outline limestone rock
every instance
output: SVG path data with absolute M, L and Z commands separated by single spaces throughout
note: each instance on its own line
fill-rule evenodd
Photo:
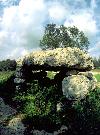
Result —
M 58 112 L 62 110 L 63 106 L 62 108 L 63 104 L 60 102 L 58 103 L 57 104 L 57 110 Z
M 23 123 L 22 123 L 20 118 L 14 118 L 10 120 L 7 126 L 3 126 L 1 130 L 2 135 L 24 135 L 25 129 L 25 127 Z
M 70 100 L 75 100 L 79 99 L 79 100 L 84 98 L 89 92 L 89 90 L 92 90 L 96 88 L 96 82 L 95 78 L 91 77 L 93 78 L 90 79 L 83 75 L 71 75 L 73 76 L 69 76 L 63 79 L 62 83 L 62 87 L 63 95 L 65 95 L 67 99 L 68 98 Z
M 16 117 L 14 116 L 18 113 L 17 112 L 16 110 L 12 108 L 8 105 L 5 104 L 3 99 L 1 97 L 0 100 L 0 131 L 1 135 L 24 135 L 24 132 L 25 128 L 23 124 L 24 123 L 22 123 L 20 118 L 15 118 L 11 119 L 8 123 L 9 124 L 6 123 L 5 125 L 5 121 L 8 121 L 10 117 L 13 118 L 11 117 Z
M 87 69 L 89 70 L 93 68 L 93 63 L 91 58 L 87 53 L 83 51 L 78 48 L 74 47 L 72 48 L 69 47 L 65 48 L 58 48 L 53 50 L 41 51 L 33 52 L 26 56 L 22 59 L 20 59 L 17 61 L 18 65 L 22 65 L 25 64 L 29 66 L 30 65 L 39 65 L 43 66 L 47 65 L 51 67 L 59 67 L 63 66 L 67 68 L 82 69 Z
M 90 79 L 94 78 L 93 77 L 93 74 L 90 72 L 79 72 L 78 75 L 83 75 Z
M 10 106 L 5 104 L 2 98 L 0 98 L 0 122 L 5 121 L 3 120 L 7 120 L 7 118 L 16 114 L 16 110 L 10 107 Z
M 31 133 L 34 135 L 55 135 L 53 133 L 49 133 L 44 130 L 40 131 L 38 130 L 33 130 Z
M 68 129 L 68 127 L 64 125 L 62 125 L 60 129 L 56 131 L 52 132 L 54 133 L 49 133 L 44 130 L 38 131 L 40 130 L 36 130 L 34 129 L 31 133 L 34 135 L 62 135 L 67 133 Z
M 16 78 L 14 79 L 14 83 L 18 84 L 23 83 L 26 81 L 24 79 Z
M 73 70 L 75 69 L 68 71 L 66 72 L 66 76 L 76 75 L 80 72 L 77 70 Z

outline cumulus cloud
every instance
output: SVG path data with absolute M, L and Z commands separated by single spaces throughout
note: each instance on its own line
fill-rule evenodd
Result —
M 51 22 L 56 23 L 63 23 L 63 22 L 66 17 L 67 12 L 68 13 L 66 8 L 62 5 L 59 3 L 54 3 L 54 4 L 50 6 L 49 10 L 48 10 Z
M 8 46 L 11 52 L 9 56 L 9 51 L 6 51 L 5 54 L 7 57 L 14 56 L 16 57 L 16 48 L 20 53 L 20 49 L 22 51 L 23 50 L 19 48 L 21 48 L 28 49 L 26 50 L 33 48 L 37 48 L 39 43 L 39 38 L 40 40 L 42 33 L 43 35 L 43 23 L 45 23 L 46 19 L 46 11 L 45 7 L 46 8 L 44 3 L 43 0 L 36 0 L 38 1 L 32 0 L 28 0 L 30 1 L 25 0 L 21 0 L 21 1 L 18 6 L 12 6 L 4 9 L 4 13 L 2 19 L 2 20 L 0 23 L 1 27 L 0 36 L 0 47 L 4 49 L 2 50 L 7 50 Z M 13 55 L 14 53 L 15 55 Z
M 3 10 L 4 8 L 2 16 L 0 16 L 0 59 L 9 58 L 16 58 L 29 52 L 32 50 L 39 49 L 39 41 L 41 38 L 44 32 L 44 26 L 48 23 L 64 24 L 66 26 L 73 26 L 73 25 L 77 26 L 80 30 L 84 31 L 88 35 L 93 35 L 97 33 L 98 31 L 96 19 L 94 17 L 94 10 L 97 6 L 97 4 L 95 0 L 91 0 L 90 6 L 88 9 L 86 6 L 86 1 L 84 0 L 75 0 L 74 2 L 70 0 L 67 1 L 63 0 L 47 0 L 49 1 L 43 0 L 0 0 L 6 7 L 4 5 Z M 81 7 L 81 8 L 78 7 L 82 6 Z
M 88 35 L 92 34 L 96 34 L 98 30 L 97 29 L 96 20 L 94 20 L 94 18 L 92 14 L 88 12 L 84 11 L 83 12 L 71 15 L 70 18 L 67 19 L 64 24 L 66 26 L 73 26 L 73 25 L 77 27 L 81 30 L 88 34 Z

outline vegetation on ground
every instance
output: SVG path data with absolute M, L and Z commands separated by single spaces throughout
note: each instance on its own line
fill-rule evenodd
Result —
M 96 74 L 94 75 L 98 82 L 100 82 L 100 74 Z
M 4 72 L 0 72 L 0 85 L 2 85 L 6 82 L 14 75 L 14 71 L 2 71 Z
M 48 71 L 47 73 L 47 77 L 51 79 L 54 79 L 54 77 L 57 73 L 58 72 Z
M 91 71 L 94 73 L 100 74 L 100 69 L 98 68 L 94 69 Z
M 17 111 L 22 114 L 25 114 L 24 122 L 29 124 L 29 125 L 33 126 L 38 129 L 44 129 L 52 131 L 61 126 L 62 125 L 66 125 L 71 133 L 74 134 L 74 132 L 78 134 L 80 133 L 84 135 L 85 134 L 91 134 L 99 132 L 100 120 L 100 89 L 98 86 L 94 91 L 90 91 L 89 95 L 83 100 L 81 101 L 73 102 L 67 101 L 67 99 L 62 95 L 62 91 L 60 90 L 55 86 L 50 87 L 48 88 L 44 87 L 40 87 L 37 81 L 34 81 L 27 83 L 28 89 L 27 87 L 27 91 L 15 91 L 12 97 L 11 98 L 11 87 L 13 87 L 13 84 L 7 81 L 14 75 L 14 72 L 9 71 L 11 72 L 0 72 L 0 87 L 1 95 L 0 93 L 1 97 L 3 92 L 7 93 L 2 96 L 8 98 L 17 105 Z M 52 72 L 48 72 L 48 77 L 52 79 L 53 77 L 54 79 L 54 75 Z M 100 74 L 96 74 L 95 76 L 99 84 L 100 80 Z M 5 86 L 2 90 L 1 84 L 5 85 L 9 92 L 5 91 L 4 90 Z M 57 110 L 57 105 L 62 105 L 60 109 L 61 110 Z M 4 83 L 8 82 L 8 84 Z
M 17 103 L 19 112 L 24 113 L 26 117 L 26 122 L 29 119 L 33 119 L 35 120 L 34 125 L 35 126 L 37 126 L 38 129 L 40 127 L 39 123 L 43 122 L 42 123 L 41 127 L 47 128 L 48 126 L 48 129 L 50 125 L 47 125 L 46 127 L 45 123 L 46 121 L 52 125 L 55 124 L 55 126 L 61 124 L 60 118 L 56 108 L 57 104 L 57 103 L 61 101 L 63 96 L 61 95 L 61 91 L 58 91 L 56 87 L 54 86 L 50 86 L 52 87 L 46 88 L 47 87 L 41 88 L 38 84 L 38 83 L 33 81 L 30 85 L 26 92 L 22 92 L 16 91 L 16 94 L 14 98 L 13 97 L 13 101 Z M 35 125 L 37 122 L 38 120 L 38 125 Z M 53 129 L 53 126 L 52 127 Z
M 98 88 L 94 91 L 91 91 L 87 97 L 82 101 L 80 101 L 76 102 L 73 106 L 76 111 L 76 116 L 75 121 L 77 125 L 76 129 L 72 129 L 79 132 L 78 133 L 80 132 L 82 134 L 97 134 L 99 132 L 100 134 L 100 128 L 99 130 L 100 122 L 100 88 Z

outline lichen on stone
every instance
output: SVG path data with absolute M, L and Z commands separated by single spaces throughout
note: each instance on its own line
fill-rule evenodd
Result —
M 94 78 L 90 79 L 83 75 L 73 75 L 69 76 L 63 79 L 62 83 L 62 87 L 63 95 L 65 95 L 67 99 L 68 98 L 70 100 L 75 100 L 79 99 L 79 100 L 84 98 L 89 92 L 91 90 L 95 89 L 96 87 L 96 80 Z
M 45 50 L 47 51 L 41 50 L 42 51 L 33 52 L 24 57 L 25 58 L 20 59 L 17 61 L 18 65 L 20 65 L 24 63 L 28 65 L 30 63 L 34 65 L 42 65 L 42 66 L 46 64 L 49 66 L 54 66 L 54 67 L 58 66 L 62 66 L 63 64 L 66 68 L 70 67 L 69 68 L 74 66 L 75 67 L 79 69 L 91 69 L 93 68 L 93 64 L 92 59 L 87 53 L 83 51 L 78 48 L 74 47 L 72 48 L 69 47 L 65 48 L 59 48 L 52 50 Z

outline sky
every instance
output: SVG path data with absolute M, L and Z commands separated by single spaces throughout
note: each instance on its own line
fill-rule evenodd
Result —
M 0 60 L 11 58 L 9 59 L 15 59 L 21 56 L 23 56 L 32 51 L 40 50 L 39 46 L 39 42 L 42 37 L 44 33 L 44 29 L 47 23 L 54 23 L 58 25 L 62 25 L 62 24 L 67 27 L 70 26 L 76 26 L 81 31 L 83 31 L 88 38 L 90 42 L 89 51 L 88 49 L 89 54 L 93 57 L 99 57 L 100 55 L 100 0 L 0 0 Z

